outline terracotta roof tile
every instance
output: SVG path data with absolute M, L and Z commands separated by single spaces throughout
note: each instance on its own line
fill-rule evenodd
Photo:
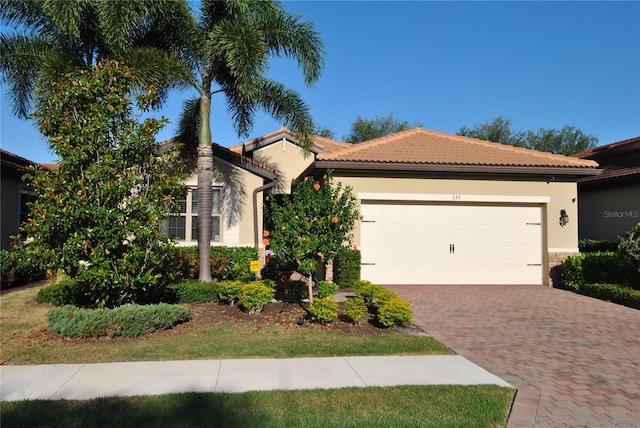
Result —
M 315 135 L 313 138 L 314 145 L 321 150 L 320 151 L 329 153 L 351 147 L 351 144 Z M 282 127 L 279 129 L 268 133 L 260 137 L 249 140 L 243 143 L 229 148 L 233 152 L 243 154 L 243 148 L 259 141 L 264 141 L 276 136 L 279 134 L 288 134 L 292 140 L 295 139 L 295 135 L 287 127 Z
M 589 159 L 597 162 L 603 170 L 601 175 L 594 177 L 585 177 L 578 180 L 579 183 L 594 182 L 600 182 L 608 180 L 632 178 L 636 176 L 640 177 L 640 136 L 634 138 L 590 149 L 573 155 L 574 157 L 582 159 Z
M 542 152 L 476 139 L 417 128 L 412 128 L 401 132 L 356 144 L 343 150 L 319 154 L 316 159 L 324 161 L 413 164 L 494 166 L 559 167 L 597 168 L 596 162 Z

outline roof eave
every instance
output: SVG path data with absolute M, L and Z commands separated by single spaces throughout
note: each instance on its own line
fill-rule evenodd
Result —
M 496 174 L 515 174 L 565 176 L 571 176 L 578 177 L 599 175 L 603 170 L 589 167 L 555 167 L 533 166 L 513 166 L 469 165 L 437 164 L 393 163 L 365 162 L 329 161 L 317 160 L 304 173 L 308 173 L 315 169 L 356 170 L 390 171 L 405 172 L 471 173 Z

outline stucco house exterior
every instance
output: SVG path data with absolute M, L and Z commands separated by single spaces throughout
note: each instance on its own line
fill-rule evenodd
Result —
M 597 161 L 603 171 L 600 175 L 582 177 L 578 179 L 578 200 L 579 220 L 578 231 L 580 239 L 616 240 L 640 221 L 640 136 L 591 149 L 572 155 L 577 158 Z
M 214 144 L 214 157 L 220 172 L 213 186 L 219 191 L 219 234 L 215 243 L 226 245 L 254 245 L 264 252 L 258 237 L 262 230 L 262 198 L 272 190 L 282 194 L 290 191 L 292 181 L 308 175 L 320 176 L 331 169 L 335 178 L 352 187 L 363 217 L 355 232 L 355 245 L 362 251 L 362 278 L 381 284 L 526 284 L 551 285 L 549 272 L 569 255 L 578 253 L 578 227 L 577 180 L 601 173 L 595 161 L 540 152 L 417 128 L 354 145 L 316 136 L 310 155 L 305 156 L 294 135 L 285 128 L 226 150 Z M 195 187 L 195 175 L 188 183 Z M 195 244 L 195 234 L 189 243 Z
M 29 212 L 28 203 L 35 200 L 36 195 L 32 187 L 22 180 L 26 167 L 36 165 L 36 163 L 30 160 L 2 149 L 0 149 L 1 196 L 0 206 L 1 208 L 0 214 L 1 224 L 0 223 L 1 245 L 1 249 L 10 249 L 12 241 L 10 237 L 18 234 L 19 225 L 27 218 Z M 56 169 L 58 165 L 48 164 L 40 166 L 48 170 Z

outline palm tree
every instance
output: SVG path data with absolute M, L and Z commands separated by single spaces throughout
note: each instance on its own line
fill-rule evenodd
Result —
M 132 68 L 140 87 L 151 84 L 161 91 L 161 100 L 165 100 L 168 90 L 187 85 L 191 75 L 183 60 L 184 42 L 187 36 L 181 29 L 182 23 L 190 21 L 191 11 L 183 0 L 148 1 L 142 0 L 0 0 L 0 21 L 4 26 L 15 29 L 12 35 L 4 32 L 0 35 L 0 81 L 7 84 L 7 93 L 12 101 L 14 114 L 24 119 L 31 113 L 35 87 L 45 87 L 60 75 L 79 69 L 88 69 L 104 59 L 116 59 Z
M 199 277 L 201 281 L 211 281 L 210 258 L 213 162 L 211 143 L 212 139 L 210 116 L 212 95 L 219 94 L 225 95 L 227 108 L 239 137 L 248 136 L 253 124 L 255 110 L 260 109 L 265 111 L 295 132 L 306 149 L 310 148 L 314 125 L 308 108 L 296 92 L 267 77 L 268 59 L 273 55 L 297 60 L 305 79 L 305 84 L 312 85 L 318 78 L 323 65 L 323 45 L 312 24 L 308 22 L 301 22 L 300 17 L 285 11 L 279 3 L 271 0 L 202 0 L 198 17 L 193 17 L 193 24 L 184 27 L 185 33 L 189 33 L 191 40 L 189 61 L 193 72 L 199 99 L 187 101 L 180 125 L 189 126 L 178 131 L 182 144 L 197 143 L 198 205 L 198 239 L 200 268 Z M 200 118 L 196 126 L 193 118 Z

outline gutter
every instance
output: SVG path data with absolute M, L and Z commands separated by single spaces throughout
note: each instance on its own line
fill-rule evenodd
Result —
M 277 184 L 277 180 L 271 180 L 270 182 L 253 190 L 253 210 L 254 232 L 254 244 L 257 251 L 259 248 L 259 238 L 258 223 L 257 194 L 266 190 L 272 188 Z

